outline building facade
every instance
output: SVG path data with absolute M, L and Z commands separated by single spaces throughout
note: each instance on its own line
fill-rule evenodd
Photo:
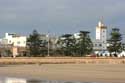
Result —
M 26 36 L 20 36 L 16 34 L 13 34 L 5 33 L 5 38 L 4 38 L 7 42 L 7 44 L 11 44 L 16 47 L 26 47 L 26 40 L 27 40 Z
M 95 41 L 93 41 L 94 46 L 94 50 L 107 50 L 107 26 L 106 26 L 100 21 L 99 21 L 97 26 L 96 29 L 96 37 Z
M 3 56 L 11 56 L 16 57 L 17 55 L 21 55 L 22 54 L 23 55 L 26 51 L 26 45 L 27 37 L 25 36 L 20 36 L 16 34 L 5 33 L 5 38 L 4 36 L 1 40 L 0 38 L 0 55 Z

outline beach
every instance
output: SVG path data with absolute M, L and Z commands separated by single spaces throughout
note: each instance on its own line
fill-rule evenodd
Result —
M 88 82 L 111 83 L 125 83 L 125 65 L 123 64 L 33 64 L 29 65 L 0 65 L 0 76 L 16 77 L 23 78 L 37 79 L 48 80 L 55 80 L 72 81 Z

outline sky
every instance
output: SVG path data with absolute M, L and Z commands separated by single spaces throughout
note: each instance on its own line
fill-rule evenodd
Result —
M 0 0 L 0 36 L 4 36 L 5 31 L 6 32 L 13 33 L 17 33 L 23 35 L 29 35 L 35 29 L 40 33 L 47 33 L 49 32 L 50 34 L 59 35 L 67 33 L 76 33 L 80 31 L 81 30 L 90 31 L 91 33 L 91 37 L 94 38 L 95 36 L 95 27 L 96 27 L 99 20 L 103 17 L 103 20 L 104 24 L 108 26 L 108 28 L 109 32 L 111 28 L 116 27 L 120 29 L 121 31 L 121 33 L 125 33 L 125 0 Z

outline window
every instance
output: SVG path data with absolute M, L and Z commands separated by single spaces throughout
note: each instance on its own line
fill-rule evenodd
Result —
M 97 47 L 97 44 L 95 44 L 95 47 Z
M 103 44 L 99 44 L 100 48 L 102 45 Z
M 9 43 L 11 43 L 11 40 L 9 40 Z
M 20 41 L 18 41 L 17 44 L 20 44 Z

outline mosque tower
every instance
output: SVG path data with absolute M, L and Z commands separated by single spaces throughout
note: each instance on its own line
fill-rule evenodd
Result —
M 99 21 L 97 26 L 96 29 L 96 41 L 100 41 L 102 44 L 101 43 L 102 49 L 107 49 L 106 45 L 107 43 L 107 26 L 104 25 L 102 21 Z

